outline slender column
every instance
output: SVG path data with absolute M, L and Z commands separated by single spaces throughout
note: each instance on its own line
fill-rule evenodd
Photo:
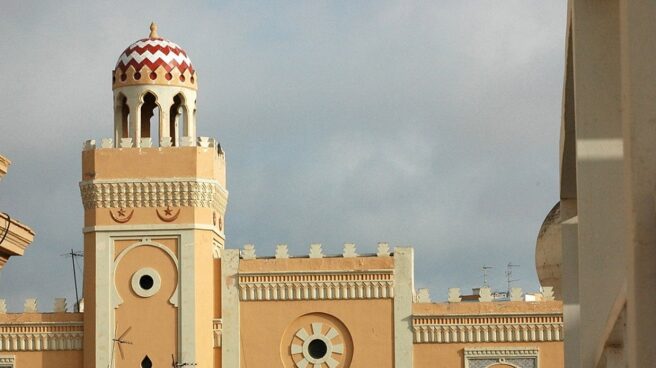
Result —
M 161 143 L 162 138 L 170 138 L 170 110 L 173 103 L 173 98 L 167 95 L 163 95 L 159 97 L 161 101 L 160 104 L 161 108 L 160 110 L 159 133 L 159 139 Z
M 122 111 L 123 109 L 117 105 L 115 100 L 114 105 L 114 137 L 115 147 L 119 147 L 120 145 L 120 139 L 122 136 Z
M 129 124 L 130 122 L 130 137 L 133 139 L 134 147 L 140 147 L 141 131 L 141 116 L 140 109 L 143 103 L 138 99 L 133 99 L 127 102 L 130 109 Z

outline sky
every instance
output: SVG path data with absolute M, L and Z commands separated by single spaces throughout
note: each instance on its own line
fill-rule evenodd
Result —
M 160 35 L 183 46 L 198 73 L 198 135 L 216 137 L 226 152 L 229 198 L 226 220 L 227 248 L 238 248 L 253 242 L 258 255 L 274 255 L 276 244 L 288 244 L 291 255 L 307 255 L 310 243 L 322 243 L 325 254 L 341 254 L 343 243 L 356 243 L 358 253 L 374 253 L 378 242 L 415 247 L 415 288 L 429 288 L 434 301 L 446 300 L 448 287 L 460 287 L 464 293 L 482 284 L 482 265 L 494 266 L 488 278 L 493 289 L 506 290 L 505 266 L 512 261 L 514 285 L 535 292 L 539 287 L 534 263 L 535 241 L 543 219 L 558 199 L 558 157 L 567 1 L 510 0 L 500 1 L 187 1 L 43 1 L 3 0 L 0 20 L 0 153 L 13 161 L 8 174 L 0 183 L 0 209 L 32 227 L 38 235 L 23 257 L 13 257 L 0 273 L 0 298 L 5 298 L 10 310 L 20 311 L 25 298 L 38 297 L 40 310 L 50 311 L 55 297 L 67 297 L 71 306 L 75 296 L 70 258 L 60 256 L 71 249 L 82 250 L 82 208 L 79 190 L 82 144 L 86 140 L 113 136 L 111 73 L 120 54 L 131 42 L 148 36 L 150 21 L 157 21 Z

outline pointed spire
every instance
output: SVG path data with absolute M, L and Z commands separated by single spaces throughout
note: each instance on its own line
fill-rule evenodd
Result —
M 154 38 L 159 38 L 157 31 L 158 28 L 156 23 L 154 22 L 152 22 L 150 26 L 150 33 L 149 38 L 153 39 Z

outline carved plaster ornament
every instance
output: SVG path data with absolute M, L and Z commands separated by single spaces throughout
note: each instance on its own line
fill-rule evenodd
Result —
M 170 222 L 175 221 L 178 217 L 181 211 L 182 210 L 178 208 L 176 212 L 169 206 L 167 206 L 164 210 L 156 209 L 157 216 L 163 221 L 166 222 Z
M 338 367 L 339 361 L 335 359 L 340 355 L 344 354 L 344 343 L 336 343 L 339 333 L 335 328 L 328 326 L 327 332 L 323 327 L 323 323 L 316 322 L 311 324 L 311 333 L 308 333 L 305 328 L 299 329 L 295 335 L 301 342 L 301 344 L 292 343 L 290 348 L 292 356 L 295 358 L 295 366 L 299 368 L 310 367 L 320 367 L 324 364 L 331 368 Z
M 121 207 L 118 210 L 112 209 L 109 210 L 111 218 L 116 222 L 119 223 L 126 223 L 131 220 L 132 217 L 134 213 L 134 209 L 131 210 L 128 214 L 126 209 Z

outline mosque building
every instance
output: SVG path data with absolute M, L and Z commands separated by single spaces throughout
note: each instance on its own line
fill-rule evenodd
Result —
M 225 220 L 228 197 L 226 156 L 217 139 L 197 135 L 197 109 L 198 75 L 185 51 L 179 45 L 160 37 L 153 23 L 149 37 L 136 41 L 121 53 L 112 75 L 114 116 L 113 137 L 84 143 L 80 189 L 84 213 L 84 307 L 71 311 L 64 299 L 56 299 L 53 312 L 42 312 L 35 298 L 26 300 L 23 313 L 9 313 L 0 301 L 0 368 L 157 368 L 161 367 L 246 368 L 367 368 L 456 367 L 479 368 L 563 368 L 563 325 L 562 302 L 555 299 L 551 285 L 545 285 L 538 301 L 525 301 L 521 289 L 512 289 L 506 301 L 494 301 L 490 288 L 482 287 L 474 301 L 463 301 L 459 289 L 449 289 L 447 302 L 432 303 L 426 289 L 414 290 L 414 249 L 381 243 L 367 252 L 345 243 L 341 255 L 326 255 L 320 244 L 310 244 L 308 255 L 290 256 L 286 245 L 276 245 L 274 257 L 260 257 L 252 244 L 240 249 L 225 248 Z M 13 224 L 0 228 L 0 232 L 10 228 L 9 242 L 0 242 L 0 254 L 20 255 L 28 242 L 31 229 Z

